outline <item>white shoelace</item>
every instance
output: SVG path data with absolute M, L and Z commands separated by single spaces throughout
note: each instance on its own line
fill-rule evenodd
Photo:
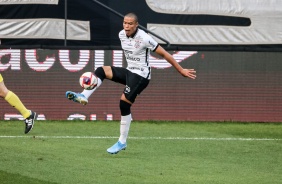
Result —
M 32 119 L 25 119 L 25 123 L 28 125 L 32 125 Z

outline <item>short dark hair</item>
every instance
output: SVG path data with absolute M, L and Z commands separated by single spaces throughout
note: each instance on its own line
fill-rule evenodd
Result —
M 136 14 L 131 12 L 131 13 L 126 14 L 125 17 L 129 17 L 134 18 L 135 21 L 138 22 L 138 18 Z

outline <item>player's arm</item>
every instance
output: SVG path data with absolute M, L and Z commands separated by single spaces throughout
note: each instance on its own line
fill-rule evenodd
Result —
M 169 53 L 163 48 L 159 45 L 158 44 L 157 50 L 156 48 L 155 52 L 162 57 L 172 65 L 182 76 L 192 78 L 190 79 L 195 79 L 196 77 L 196 71 L 193 69 L 183 69 L 179 64 L 173 57 L 170 53 Z

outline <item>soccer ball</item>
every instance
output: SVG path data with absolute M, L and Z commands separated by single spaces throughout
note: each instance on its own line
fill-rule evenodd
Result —
M 98 78 L 91 72 L 86 72 L 82 74 L 79 80 L 79 82 L 82 88 L 87 89 L 85 90 L 90 90 L 96 87 L 98 82 Z

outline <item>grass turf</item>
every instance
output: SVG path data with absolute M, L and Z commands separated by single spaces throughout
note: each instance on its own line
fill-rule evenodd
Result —
M 15 183 L 28 184 L 70 184 L 117 183 L 181 184 L 193 183 L 202 184 L 234 184 L 243 183 L 252 184 L 281 183 L 282 179 L 281 173 L 282 169 L 282 123 L 246 123 L 226 122 L 222 123 L 196 122 L 133 122 L 130 130 L 127 149 L 115 155 L 108 154 L 105 150 L 117 141 L 119 133 L 119 122 L 59 121 L 37 121 L 33 130 L 27 135 L 23 134 L 24 124 L 18 121 L 1 121 L 0 126 L 0 176 L 1 184 Z

